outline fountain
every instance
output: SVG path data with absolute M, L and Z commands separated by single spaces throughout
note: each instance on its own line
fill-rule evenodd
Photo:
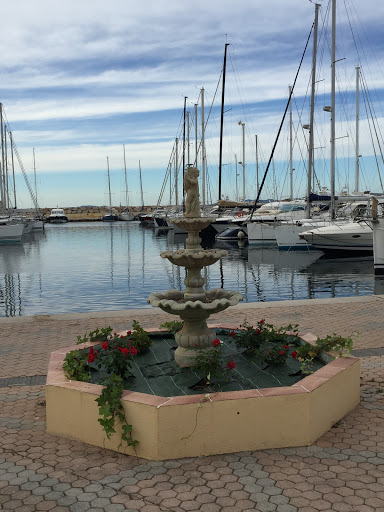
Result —
M 190 166 L 184 173 L 184 189 L 186 193 L 185 212 L 184 217 L 172 218 L 171 222 L 188 232 L 185 249 L 181 250 L 161 252 L 160 256 L 169 260 L 172 264 L 185 267 L 187 272 L 184 282 L 186 286 L 185 291 L 174 290 L 152 293 L 147 300 L 152 306 L 157 307 L 170 314 L 178 315 L 183 322 L 183 328 L 174 336 L 178 346 L 175 352 L 175 360 L 180 367 L 192 366 L 195 360 L 197 351 L 209 346 L 216 337 L 215 332 L 207 327 L 207 321 L 210 316 L 237 304 L 242 299 L 242 295 L 236 291 L 227 291 L 223 289 L 215 289 L 208 291 L 204 288 L 205 280 L 200 273 L 203 267 L 212 265 L 227 255 L 227 251 L 218 249 L 204 250 L 201 245 L 200 231 L 210 225 L 215 219 L 208 217 L 202 217 L 200 211 L 198 179 L 199 169 Z

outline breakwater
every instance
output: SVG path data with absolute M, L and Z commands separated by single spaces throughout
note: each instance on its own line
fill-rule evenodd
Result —
M 81 207 L 63 207 L 65 214 L 67 217 L 69 222 L 77 222 L 100 221 L 105 214 L 109 213 L 109 207 L 105 206 L 83 206 Z M 140 207 L 130 207 L 129 210 L 135 215 L 142 213 L 151 213 L 157 206 L 147 206 L 143 209 Z M 40 211 L 47 219 L 50 214 L 52 208 L 40 208 Z M 113 207 L 112 212 L 118 216 L 126 207 Z M 35 215 L 35 210 L 29 210 L 24 212 L 31 217 Z

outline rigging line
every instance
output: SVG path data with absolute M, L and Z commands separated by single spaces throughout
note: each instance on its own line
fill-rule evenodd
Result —
M 375 118 L 377 123 L 377 118 L 373 116 L 371 108 L 371 103 L 369 99 L 369 92 L 367 88 L 365 82 L 363 88 L 367 96 L 367 101 L 372 120 L 372 123 L 374 127 L 377 141 L 380 151 L 381 157 L 384 165 L 384 160 L 380 142 L 377 132 L 376 128 L 376 124 L 374 121 Z
M 365 91 L 363 87 L 363 93 L 364 105 L 366 110 L 368 125 L 371 138 L 372 146 L 374 151 L 377 168 L 380 182 L 382 187 L 383 192 L 384 190 L 381 178 L 378 160 L 374 143 L 373 139 L 372 134 L 370 123 L 370 119 L 368 115 L 367 106 L 366 104 Z
M 259 199 L 270 165 L 273 158 L 274 153 L 280 134 L 286 115 L 294 88 L 299 74 L 304 57 L 307 49 L 314 25 L 313 23 L 310 30 L 304 50 L 301 59 L 290 93 L 279 129 L 267 166 L 258 192 L 257 197 L 254 204 L 252 208 L 250 219 L 251 220 Z
M 383 137 L 381 132 L 380 125 L 378 122 L 378 119 L 375 111 L 374 104 L 371 98 L 370 97 L 370 90 L 368 87 L 367 82 L 365 76 L 365 74 L 361 68 L 360 73 L 360 75 L 362 79 L 362 81 L 366 90 L 367 94 L 368 101 L 372 108 L 376 122 L 377 128 L 380 134 L 381 140 L 383 140 Z
M 223 71 L 223 69 L 222 69 L 218 80 L 216 88 L 211 104 L 204 126 L 204 134 L 206 131 L 207 125 L 213 108 L 213 104 L 215 100 L 216 96 L 218 90 L 222 75 Z M 202 143 L 201 139 L 198 145 L 196 159 L 198 155 L 199 155 Z
M 366 31 L 364 27 L 360 21 L 361 29 L 361 30 L 365 37 L 367 44 L 367 46 L 369 46 L 372 53 L 375 59 L 377 68 L 380 72 L 383 76 L 383 72 L 380 66 L 380 63 L 373 48 L 372 47 L 369 43 L 369 40 L 367 36 Z M 368 62 L 368 59 L 365 51 L 364 46 L 361 41 L 361 38 L 359 32 L 356 33 L 359 37 L 361 47 L 361 51 L 364 56 L 367 66 L 366 66 L 370 73 L 372 81 L 373 81 L 372 76 Z M 355 7 L 354 11 L 355 9 L 356 19 L 360 19 Z M 359 60 L 360 60 L 360 56 L 357 47 L 356 50 L 359 56 Z M 347 13 L 348 15 L 348 10 Z M 356 21 L 355 24 L 356 26 Z

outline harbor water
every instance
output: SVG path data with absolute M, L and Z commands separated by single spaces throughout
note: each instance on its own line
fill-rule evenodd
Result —
M 152 307 L 147 304 L 147 298 L 152 292 L 173 289 L 184 289 L 185 270 L 160 257 L 160 252 L 168 249 L 175 250 L 184 247 L 185 236 L 141 226 L 138 222 L 118 222 L 112 223 L 90 222 L 46 225 L 44 233 L 35 233 L 26 238 L 22 244 L 0 245 L 0 316 L 7 317 L 95 311 L 108 311 Z M 383 293 L 383 280 L 374 277 L 373 258 L 354 257 L 340 260 L 323 259 L 322 253 L 315 251 L 280 251 L 274 247 L 259 248 L 243 242 L 226 243 L 212 241 L 204 246 L 227 249 L 229 255 L 204 271 L 208 288 L 224 288 L 228 290 L 239 290 L 243 295 L 245 302 L 257 302 L 370 295 Z

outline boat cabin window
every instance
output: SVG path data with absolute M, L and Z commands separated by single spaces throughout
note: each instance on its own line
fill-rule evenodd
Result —
M 285 205 L 281 205 L 280 209 L 282 213 L 283 212 L 300 211 L 305 210 L 305 206 L 303 205 L 291 205 L 287 204 Z

